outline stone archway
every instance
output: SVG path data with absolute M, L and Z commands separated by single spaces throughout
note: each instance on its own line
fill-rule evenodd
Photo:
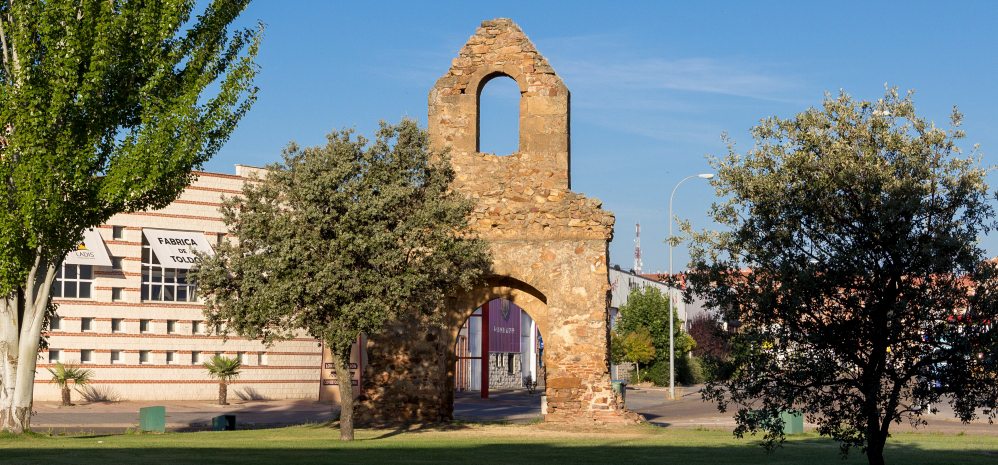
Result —
M 491 292 L 476 304 L 468 304 L 467 310 L 459 314 L 465 319 L 454 334 L 448 355 L 452 361 L 448 378 L 455 391 L 453 418 L 495 420 L 525 419 L 544 412 L 546 370 L 544 347 L 549 333 L 545 327 L 534 318 L 543 302 L 536 302 L 517 293 L 503 289 L 498 292 Z M 502 415 L 513 415 L 508 418 Z
M 360 419 L 388 422 L 448 420 L 452 418 L 454 339 L 469 309 L 491 297 L 517 298 L 545 330 L 546 391 L 548 406 L 547 421 L 604 421 L 622 418 L 623 409 L 611 391 L 608 355 L 608 292 L 607 246 L 613 231 L 614 216 L 601 208 L 601 202 L 570 191 L 569 90 L 520 29 L 509 19 L 484 21 L 429 93 L 429 133 L 434 149 L 448 150 L 456 173 L 455 188 L 469 195 L 477 204 L 470 220 L 473 232 L 488 241 L 493 259 L 493 274 L 484 286 L 454 297 L 446 312 L 447 329 L 415 331 L 415 325 L 403 325 L 369 342 L 368 382 L 359 412 Z M 478 153 L 479 95 L 485 82 L 499 74 L 513 78 L 521 90 L 519 152 L 505 156 Z

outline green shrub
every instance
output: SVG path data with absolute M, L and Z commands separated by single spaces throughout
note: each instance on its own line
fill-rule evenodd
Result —
M 665 360 L 659 360 L 654 362 L 641 372 L 641 381 L 648 381 L 657 386 L 668 386 L 669 382 L 669 363 L 667 359 Z
M 676 380 L 678 384 L 689 385 L 704 383 L 704 375 L 700 359 L 699 357 L 684 356 L 677 358 Z
M 698 358 L 677 354 L 676 361 L 676 365 L 675 380 L 677 385 L 686 385 L 699 384 L 704 382 L 705 378 L 701 364 L 701 362 Z M 669 386 L 669 361 L 667 357 L 666 358 L 654 361 L 650 366 L 641 368 L 641 381 L 647 381 L 651 382 L 657 386 Z
M 702 369 L 703 377 L 705 382 L 722 381 L 729 379 L 732 375 L 734 370 L 733 362 L 730 359 L 724 358 L 725 359 L 709 356 L 700 357 L 700 362 Z

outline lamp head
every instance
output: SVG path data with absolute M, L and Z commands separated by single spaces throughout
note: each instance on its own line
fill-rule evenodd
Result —
M 710 179 L 714 178 L 715 174 L 713 173 L 702 173 L 697 175 L 699 178 L 706 179 Z

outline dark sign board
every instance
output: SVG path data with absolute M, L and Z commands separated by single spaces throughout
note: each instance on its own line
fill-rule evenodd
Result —
M 354 370 L 358 369 L 358 364 L 356 363 L 349 363 L 348 365 L 349 369 Z M 324 368 L 327 369 L 334 369 L 334 367 L 332 363 L 328 362 L 324 364 Z
M 496 353 L 517 353 L 521 351 L 521 309 L 510 301 L 503 299 L 496 299 L 488 302 L 489 308 L 489 352 Z
M 325 379 L 327 380 L 323 380 L 323 385 L 337 385 L 339 384 L 337 379 Z M 352 380 L 351 381 L 351 385 L 354 386 L 358 386 L 358 382 L 356 379 Z

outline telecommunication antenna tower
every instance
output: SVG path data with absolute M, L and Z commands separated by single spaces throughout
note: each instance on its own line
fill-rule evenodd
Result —
M 636 234 L 634 242 L 635 243 L 634 254 L 634 273 L 640 275 L 642 272 L 642 264 L 640 244 L 640 223 L 636 223 Z

